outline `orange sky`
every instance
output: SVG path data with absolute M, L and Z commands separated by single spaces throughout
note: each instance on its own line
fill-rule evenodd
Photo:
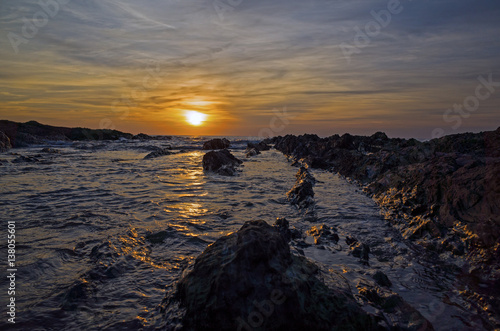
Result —
M 460 0 L 453 4 L 445 1 L 404 3 L 387 25 L 361 37 L 357 33 L 376 21 L 371 12 L 386 11 L 387 1 L 249 1 L 245 0 L 226 13 L 216 12 L 210 2 L 198 0 L 174 1 L 146 0 L 140 3 L 126 0 L 72 2 L 52 8 L 45 21 L 32 18 L 45 10 L 34 0 L 5 0 L 0 5 L 0 30 L 5 32 L 0 40 L 0 119 L 23 121 L 35 120 L 50 125 L 112 128 L 133 133 L 180 135 L 223 135 L 256 136 L 314 133 L 325 136 L 337 133 L 370 134 L 382 130 L 393 136 L 429 139 L 436 132 L 443 134 L 494 129 L 500 125 L 500 71 L 498 35 L 500 7 L 496 2 L 475 4 Z M 185 111 L 197 111 L 207 115 L 206 121 L 197 127 L 186 122 Z M 486 98 L 476 99 L 476 93 L 481 79 L 493 81 L 493 87 L 480 87 Z M 366 42 L 347 57 L 345 49 L 361 41 Z M 463 111 L 466 102 L 474 102 L 475 98 L 479 103 L 472 111 Z M 31 21 L 35 26 L 30 33 L 24 25 Z M 447 12 L 446 18 L 437 14 Z

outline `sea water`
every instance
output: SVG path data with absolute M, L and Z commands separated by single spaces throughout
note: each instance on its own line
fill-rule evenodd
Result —
M 331 247 L 317 246 L 297 247 L 293 250 L 342 273 L 355 289 L 359 277 L 368 277 L 371 271 L 380 270 L 387 274 L 393 283 L 391 290 L 398 293 L 432 322 L 436 329 L 449 330 L 482 329 L 483 323 L 456 294 L 457 276 L 417 252 L 413 244 L 404 240 L 382 216 L 376 204 L 357 187 L 336 175 L 322 170 L 311 170 L 316 179 L 314 222 L 306 221 L 304 213 L 286 201 L 286 192 L 293 187 L 297 170 L 279 151 L 271 150 L 250 158 L 244 157 L 247 139 L 231 138 L 233 155 L 245 161 L 237 175 L 230 177 L 203 172 L 202 165 L 204 137 L 164 137 L 149 141 L 132 140 L 85 142 L 57 142 L 43 146 L 15 149 L 0 155 L 1 258 L 2 268 L 7 269 L 7 222 L 16 223 L 16 287 L 15 292 L 16 316 L 14 328 L 19 330 L 172 329 L 180 325 L 180 319 L 170 311 L 165 311 L 165 298 L 175 292 L 175 284 L 183 272 L 206 247 L 220 237 L 236 231 L 248 220 L 263 219 L 272 225 L 277 217 L 285 217 L 293 227 L 305 232 L 315 225 L 325 224 L 336 229 L 340 237 L 338 245 Z M 348 235 L 370 245 L 372 255 L 368 266 L 351 255 L 345 241 Z M 143 159 L 150 151 L 170 146 L 174 154 L 151 159 Z M 9 279 L 1 278 L 0 284 L 3 312 L 8 301 Z M 9 326 L 4 312 L 0 322 L 0 329 Z M 33 157 L 31 162 L 15 162 L 21 156 Z M 41 152 L 44 147 L 57 149 L 56 153 Z

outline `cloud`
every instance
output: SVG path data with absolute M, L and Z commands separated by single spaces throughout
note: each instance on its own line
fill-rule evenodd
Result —
M 441 117 L 445 110 L 474 92 L 478 76 L 492 73 L 496 80 L 500 80 L 500 41 L 498 37 L 500 5 L 493 1 L 476 3 L 464 0 L 401 1 L 402 12 L 392 16 L 391 21 L 347 62 L 339 46 L 342 42 L 353 43 L 358 28 L 362 30 L 373 18 L 370 11 L 386 10 L 388 1 L 342 0 L 235 1 L 221 13 L 217 6 L 222 0 L 146 0 L 139 3 L 130 0 L 90 1 L 71 1 L 65 5 L 25 43 L 19 44 L 19 53 L 15 54 L 7 36 L 9 32 L 22 36 L 24 22 L 42 9 L 37 0 L 4 0 L 0 5 L 0 62 L 0 89 L 0 117 L 18 119 L 45 112 L 44 119 L 67 125 L 81 124 L 77 111 L 85 112 L 84 125 L 97 127 L 103 118 L 110 118 L 118 129 L 169 134 L 173 132 L 158 132 L 158 127 L 149 125 L 156 120 L 169 121 L 162 128 L 174 129 L 182 111 L 193 106 L 188 100 L 208 100 L 205 111 L 218 119 L 219 132 L 215 126 L 209 129 L 216 134 L 242 133 L 253 135 L 268 124 L 273 109 L 286 106 L 296 116 L 287 129 L 291 132 L 330 132 L 332 127 L 346 131 L 371 132 L 376 120 L 381 130 L 397 133 L 403 122 L 408 124 L 407 136 L 423 136 L 435 127 L 446 125 Z M 498 127 L 500 98 L 500 92 L 482 103 L 481 108 L 465 121 L 461 130 Z M 140 118 L 144 126 L 135 128 Z

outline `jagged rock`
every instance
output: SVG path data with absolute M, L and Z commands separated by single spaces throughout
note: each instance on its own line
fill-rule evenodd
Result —
M 10 139 L 13 147 L 25 147 L 36 144 L 42 144 L 48 141 L 86 140 L 116 140 L 122 138 L 131 139 L 133 134 L 124 133 L 116 130 L 102 129 L 97 130 L 82 128 L 76 128 L 58 127 L 42 124 L 35 121 L 31 121 L 24 123 L 20 123 L 4 120 L 0 120 L 0 131 L 3 131 Z
M 247 150 L 254 149 L 255 149 L 260 152 L 261 151 L 265 151 L 270 150 L 270 146 L 266 143 L 262 141 L 258 143 L 254 143 L 248 142 L 247 145 Z
M 239 231 L 219 239 L 211 245 L 197 258 L 192 270 L 184 274 L 178 285 L 177 296 L 186 311 L 183 321 L 184 330 L 222 330 L 275 330 L 279 331 L 310 330 L 371 330 L 380 329 L 371 315 L 361 310 L 351 294 L 347 284 L 339 281 L 333 286 L 328 287 L 317 277 L 319 270 L 317 266 L 303 257 L 292 255 L 286 240 L 277 227 L 273 227 L 262 221 L 253 221 L 245 223 Z
M 139 133 L 139 134 L 133 136 L 132 139 L 137 140 L 153 140 L 154 138 L 148 135 L 143 133 Z
M 225 149 L 230 147 L 230 142 L 228 139 L 224 138 L 220 139 L 218 138 L 207 141 L 203 144 L 203 148 L 204 150 L 208 150 Z
M 425 142 L 420 142 L 414 139 L 388 138 L 383 132 L 378 132 L 369 137 L 355 136 L 347 134 L 321 138 L 315 135 L 273 137 L 263 142 L 272 144 L 296 164 L 306 163 L 311 167 L 328 169 L 365 186 L 365 191 L 373 197 L 379 204 L 395 213 L 394 219 L 400 218 L 410 220 L 398 227 L 405 237 L 419 242 L 430 248 L 437 247 L 428 240 L 439 240 L 448 233 L 456 233 L 451 239 L 455 244 L 446 243 L 446 247 L 457 247 L 450 250 L 465 256 L 475 267 L 483 270 L 484 279 L 490 279 L 500 265 L 499 247 L 500 227 L 500 189 L 500 127 L 494 131 L 451 135 Z
M 171 152 L 171 147 L 166 147 L 168 148 L 161 148 L 148 154 L 143 158 L 145 159 L 149 159 L 158 157 L 165 156 L 173 154 L 173 152 Z
M 233 156 L 228 150 L 224 149 L 217 151 L 211 151 L 205 154 L 202 161 L 203 165 L 203 169 L 207 171 L 212 171 L 217 173 L 221 175 L 225 175 L 230 176 L 235 175 L 236 171 L 236 167 L 240 165 L 242 161 Z
M 386 288 L 380 288 L 370 281 L 363 280 L 358 282 L 357 287 L 359 294 L 364 302 L 381 310 L 377 314 L 384 321 L 379 324 L 391 330 L 409 330 L 413 331 L 424 330 L 434 330 L 432 324 L 417 310 L 410 305 L 399 295 Z
M 393 284 L 392 283 L 389 279 L 386 274 L 385 275 L 382 271 L 378 271 L 372 276 L 378 285 L 383 286 L 389 287 Z
M 359 258 L 364 264 L 368 263 L 369 257 L 370 249 L 368 245 L 360 242 L 356 239 L 352 237 L 348 236 L 347 236 L 345 242 L 350 246 L 351 252 L 352 255 Z
M 247 145 L 246 152 L 246 156 L 247 158 L 253 156 L 260 154 L 261 154 L 261 151 L 266 151 L 270 149 L 270 148 L 271 147 L 264 142 L 262 141 L 258 143 L 252 143 L 250 141 Z
M 306 233 L 314 238 L 314 243 L 317 245 L 321 244 L 325 244 L 331 242 L 335 244 L 339 241 L 339 236 L 333 230 L 333 229 L 324 224 L 318 226 L 314 226 Z
M 246 156 L 247 158 L 261 154 L 262 153 L 258 150 L 254 148 L 250 148 L 252 149 L 247 149 Z
M 0 131 L 0 152 L 5 152 L 9 150 L 12 146 L 9 138 L 4 132 Z
M 304 166 L 301 166 L 298 171 L 296 175 L 296 182 L 293 188 L 286 194 L 289 202 L 302 208 L 306 208 L 314 204 L 314 194 L 313 187 L 315 184 L 315 179 Z

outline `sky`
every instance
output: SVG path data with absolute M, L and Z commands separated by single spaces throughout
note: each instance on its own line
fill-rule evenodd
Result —
M 98 0 L 1 0 L 0 5 L 0 118 L 23 122 L 34 120 L 51 125 L 118 129 L 124 132 L 173 135 L 196 135 L 267 136 L 310 133 L 326 136 L 345 133 L 369 135 L 382 130 L 392 137 L 428 139 L 458 132 L 493 130 L 500 125 L 500 2 L 491 0 L 391 0 L 387 1 L 345 0 Z M 193 111 L 201 112 L 205 121 L 198 126 L 186 122 L 186 114 Z

